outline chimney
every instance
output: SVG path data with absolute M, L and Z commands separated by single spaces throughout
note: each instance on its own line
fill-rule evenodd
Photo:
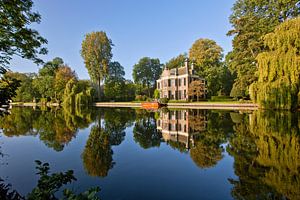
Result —
M 191 64 L 191 70 L 194 70 L 194 61 L 192 61 Z
M 188 70 L 188 62 L 189 62 L 187 57 L 186 59 L 185 57 L 184 65 L 187 70 Z

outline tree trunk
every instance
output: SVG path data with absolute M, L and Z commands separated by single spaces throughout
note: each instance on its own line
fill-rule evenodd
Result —
M 148 96 L 150 99 L 150 91 L 149 84 L 147 84 L 148 92 Z
M 99 77 L 98 82 L 98 100 L 101 101 L 101 80 Z

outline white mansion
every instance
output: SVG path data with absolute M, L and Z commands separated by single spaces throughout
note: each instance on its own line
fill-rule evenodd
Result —
M 189 61 L 187 58 L 184 63 L 184 66 L 177 68 L 173 69 L 169 69 L 165 68 L 162 73 L 159 79 L 156 81 L 157 85 L 157 89 L 159 90 L 160 94 L 160 98 L 166 98 L 174 100 L 188 100 L 194 97 L 189 97 L 188 92 L 189 86 L 191 82 L 196 80 L 200 80 L 202 84 L 204 84 L 205 89 L 204 93 L 206 93 L 206 86 L 205 88 L 206 83 L 205 79 L 198 76 L 194 74 L 194 65 L 192 62 L 190 67 L 189 65 Z M 202 97 L 205 98 L 205 95 Z

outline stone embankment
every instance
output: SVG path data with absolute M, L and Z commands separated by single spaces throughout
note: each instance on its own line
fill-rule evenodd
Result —
M 179 108 L 183 109 L 187 108 L 188 109 L 214 109 L 233 110 L 254 110 L 258 109 L 258 108 L 257 104 L 247 103 L 225 103 L 219 102 L 221 103 L 215 102 L 204 102 L 202 103 L 168 103 L 167 106 L 169 108 Z M 127 102 L 98 102 L 93 104 L 95 105 L 93 106 L 100 107 L 141 107 L 141 103 Z

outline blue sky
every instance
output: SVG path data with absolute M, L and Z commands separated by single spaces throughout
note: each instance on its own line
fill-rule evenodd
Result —
M 142 0 L 84 0 L 47 0 L 34 0 L 34 10 L 38 11 L 42 17 L 41 23 L 33 26 L 44 37 L 49 41 L 47 47 L 49 51 L 47 55 L 41 57 L 46 61 L 51 60 L 55 57 L 61 57 L 67 64 L 73 68 L 81 79 L 85 79 L 89 78 L 88 74 L 80 54 L 81 44 L 85 34 L 94 31 L 105 31 L 115 46 L 113 48 L 113 61 L 118 61 L 124 66 L 126 74 L 126 78 L 131 79 L 132 67 L 141 58 L 145 56 L 155 58 L 159 58 L 163 64 L 173 57 L 188 51 L 194 41 L 200 38 L 209 38 L 215 40 L 224 50 L 225 54 L 231 50 L 231 38 L 225 35 L 230 30 L 229 17 L 234 0 Z M 40 66 L 37 66 L 31 62 L 20 58 L 14 58 L 10 67 L 13 71 L 30 72 L 37 72 Z

